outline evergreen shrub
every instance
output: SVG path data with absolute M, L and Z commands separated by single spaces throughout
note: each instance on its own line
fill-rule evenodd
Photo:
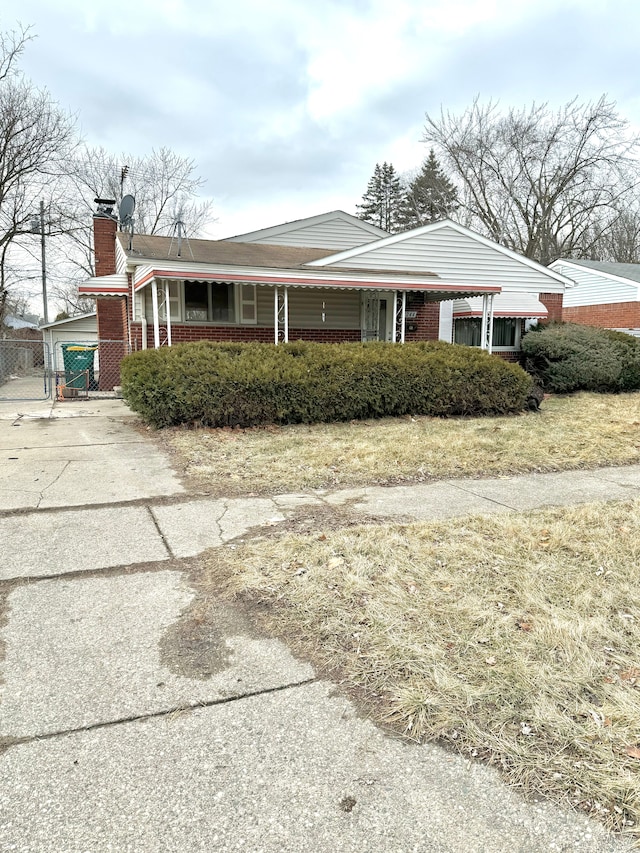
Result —
M 563 393 L 585 390 L 600 392 L 616 392 L 640 389 L 640 340 L 624 333 L 575 324 L 550 324 L 528 332 L 522 339 L 523 366 L 547 391 Z
M 148 423 L 158 428 L 170 425 L 189 424 L 215 427 L 339 421 L 411 414 L 439 416 L 499 414 L 521 411 L 532 381 L 521 368 L 476 349 L 437 342 L 398 345 L 382 343 L 319 344 L 298 342 L 280 345 L 257 343 L 222 344 L 204 341 L 133 353 L 122 361 L 121 378 L 123 394 L 129 405 Z

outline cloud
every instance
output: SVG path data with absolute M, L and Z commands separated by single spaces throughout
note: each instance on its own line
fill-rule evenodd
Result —
M 376 162 L 392 161 L 400 172 L 419 165 L 427 151 L 420 141 L 426 111 L 463 110 L 477 93 L 516 107 L 535 99 L 560 104 L 574 96 L 594 97 L 606 91 L 640 121 L 640 108 L 632 73 L 640 30 L 640 10 L 629 0 L 617 0 L 615 16 L 605 0 L 395 0 L 323 0 L 322 4 L 295 0 L 235 0 L 92 0 L 19 0 L 4 0 L 3 20 L 33 22 L 39 37 L 24 54 L 24 68 L 39 84 L 46 84 L 60 103 L 77 112 L 87 140 L 116 152 L 144 153 L 164 145 L 195 159 L 211 195 L 236 217 L 244 207 L 251 219 L 257 210 L 279 209 L 289 199 L 292 219 L 314 202 L 320 206 L 333 199 L 358 203 Z

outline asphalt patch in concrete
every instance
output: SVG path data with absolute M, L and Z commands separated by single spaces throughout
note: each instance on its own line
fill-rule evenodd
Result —
M 8 621 L 1 633 L 7 651 L 2 667 L 0 737 L 11 739 L 39 736 L 210 703 L 309 680 L 313 675 L 311 666 L 296 661 L 284 645 L 275 640 L 257 637 L 235 613 L 221 604 L 208 612 L 208 624 L 202 623 L 193 634 L 194 614 L 188 611 L 196 595 L 183 571 L 160 571 L 86 578 L 77 576 L 16 585 L 10 590 Z
M 227 643 L 227 637 L 240 635 L 255 638 L 259 635 L 244 613 L 237 607 L 229 603 L 212 602 L 197 598 L 184 612 L 176 622 L 165 630 L 160 641 L 160 657 L 162 665 L 175 674 L 188 678 L 204 680 L 232 666 L 233 650 Z

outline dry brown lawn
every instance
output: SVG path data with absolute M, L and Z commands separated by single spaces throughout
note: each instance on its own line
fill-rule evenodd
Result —
M 552 397 L 544 401 L 541 411 L 506 417 L 441 419 L 424 417 L 241 430 L 169 429 L 157 434 L 159 440 L 173 452 L 176 466 L 202 490 L 228 495 L 277 493 L 314 489 L 426 481 L 445 478 L 496 476 L 519 472 L 546 471 L 628 464 L 640 462 L 640 393 L 601 395 L 584 393 L 569 397 Z
M 418 741 L 442 739 L 464 754 L 489 760 L 523 791 L 542 793 L 595 815 L 614 829 L 636 834 L 640 823 L 640 500 L 427 524 L 371 526 L 252 540 L 207 555 L 203 583 L 210 592 L 255 602 L 271 629 L 335 680 L 354 689 L 373 718 Z M 608 436 L 599 447 L 624 446 L 631 434 L 630 399 L 613 398 L 598 412 Z M 573 401 L 557 400 L 547 407 L 546 421 L 565 422 L 563 438 L 572 436 L 581 464 L 592 458 L 575 438 L 575 431 L 584 436 L 581 420 L 570 424 L 565 416 Z M 454 425 L 456 435 L 486 436 L 485 459 L 495 452 L 495 439 L 478 422 Z M 533 417 L 496 422 L 508 432 L 535 422 Z M 558 445 L 547 441 L 547 458 L 566 459 Z M 538 456 L 521 448 L 530 465 Z M 428 431 L 428 422 L 405 428 Z M 594 400 L 582 397 L 588 410 Z

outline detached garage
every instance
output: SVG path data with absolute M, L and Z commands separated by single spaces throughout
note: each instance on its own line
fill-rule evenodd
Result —
M 62 344 L 89 344 L 94 345 L 98 343 L 97 316 L 94 312 L 54 322 L 41 326 L 44 342 L 49 348 L 52 370 L 59 371 L 64 369 Z

